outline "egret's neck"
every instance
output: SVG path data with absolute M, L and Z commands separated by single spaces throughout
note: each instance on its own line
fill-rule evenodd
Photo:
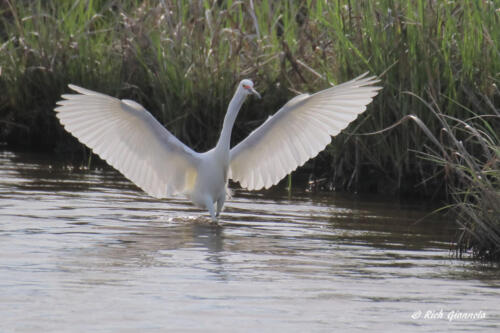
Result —
M 224 119 L 222 131 L 220 137 L 216 146 L 216 150 L 222 153 L 229 153 L 230 147 L 230 142 L 232 130 L 235 120 L 242 105 L 245 99 L 246 95 L 242 88 L 238 88 L 232 99 L 229 104 L 227 112 Z

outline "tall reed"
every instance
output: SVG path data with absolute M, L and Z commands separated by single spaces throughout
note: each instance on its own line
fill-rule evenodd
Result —
M 437 136 L 432 133 L 422 120 L 414 116 L 410 116 L 419 126 L 422 131 L 431 141 L 432 145 L 426 147 L 424 151 L 418 153 L 422 158 L 436 164 L 441 170 L 432 177 L 443 177 L 446 181 L 450 204 L 446 208 L 452 211 L 452 215 L 460 227 L 460 231 L 457 240 L 457 252 L 460 256 L 471 251 L 474 257 L 489 260 L 500 260 L 500 131 L 500 115 L 478 115 L 469 110 L 470 116 L 464 120 L 444 114 L 435 103 L 429 103 L 418 97 L 442 126 Z

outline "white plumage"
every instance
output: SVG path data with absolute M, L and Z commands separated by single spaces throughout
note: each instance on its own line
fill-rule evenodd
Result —
M 240 182 L 241 186 L 250 190 L 266 189 L 278 183 L 281 179 L 324 149 L 331 142 L 331 137 L 336 135 L 366 109 L 366 105 L 369 104 L 380 88 L 371 85 L 377 82 L 373 77 L 366 78 L 362 76 L 355 79 L 311 95 L 303 94 L 292 99 L 275 114 L 230 151 L 230 179 Z
M 230 138 L 235 119 L 247 95 L 252 94 L 259 96 L 250 80 L 241 81 L 229 105 L 220 138 L 215 148 L 204 153 L 197 153 L 182 143 L 166 129 L 146 110 L 139 104 L 130 100 L 122 100 L 72 85 L 68 86 L 79 94 L 64 94 L 55 111 L 62 125 L 68 131 L 151 196 L 161 198 L 177 194 L 185 194 L 197 205 L 208 210 L 214 222 L 224 205 L 228 178 L 240 183 L 242 187 L 252 190 L 270 187 L 324 149 L 331 139 L 349 124 L 362 112 L 381 88 L 373 85 L 379 81 L 373 77 L 366 77 L 366 73 L 355 79 L 311 95 L 303 94 L 292 99 L 241 142 L 230 150 Z
M 186 170 L 193 169 L 198 158 L 196 153 L 182 143 L 168 131 L 147 111 L 138 103 L 128 100 L 121 100 L 72 85 L 68 86 L 80 94 L 63 95 L 64 101 L 58 101 L 57 116 L 67 131 L 72 134 L 129 179 L 150 195 L 157 198 L 162 198 L 184 192 L 188 185 L 186 178 Z

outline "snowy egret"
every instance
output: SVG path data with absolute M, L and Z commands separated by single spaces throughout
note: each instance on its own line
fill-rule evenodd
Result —
M 366 77 L 366 73 L 352 80 L 313 94 L 302 94 L 293 98 L 245 139 L 230 149 L 231 132 L 238 113 L 246 97 L 251 94 L 261 97 L 254 88 L 251 80 L 245 79 L 240 82 L 230 103 L 223 122 L 222 132 L 215 148 L 203 153 L 197 153 L 182 143 L 164 127 L 141 105 L 131 100 L 119 99 L 70 84 L 70 88 L 79 94 L 64 94 L 55 111 L 64 128 L 148 194 L 156 198 L 164 198 L 171 195 L 184 194 L 197 206 L 208 210 L 213 222 L 217 220 L 226 199 L 228 178 L 238 182 L 242 187 L 251 190 L 266 189 L 278 183 L 281 179 L 324 149 L 331 139 L 349 124 L 362 112 L 381 88 L 373 85 L 379 81 L 374 77 Z

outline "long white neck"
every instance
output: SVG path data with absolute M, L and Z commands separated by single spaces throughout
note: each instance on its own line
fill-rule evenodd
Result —
M 230 147 L 230 143 L 231 135 L 235 120 L 247 95 L 241 87 L 238 88 L 229 104 L 227 112 L 224 119 L 223 126 L 220 137 L 217 144 L 215 149 L 219 152 L 224 153 L 229 153 Z

